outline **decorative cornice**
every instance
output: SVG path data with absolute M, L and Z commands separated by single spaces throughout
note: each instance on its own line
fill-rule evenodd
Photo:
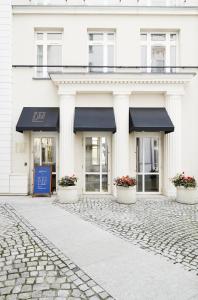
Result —
M 72 14 L 90 14 L 97 15 L 104 14 L 135 15 L 158 15 L 156 16 L 163 15 L 198 15 L 198 7 L 190 7 L 184 6 L 186 7 L 179 6 L 175 7 L 173 6 L 165 7 L 143 6 L 102 6 L 76 6 L 68 5 L 63 6 L 49 5 L 13 5 L 13 14 Z
M 191 80 L 197 73 L 180 73 L 174 74 L 166 73 L 168 74 L 138 73 L 121 73 L 123 74 L 118 73 L 104 74 L 82 73 L 81 74 L 77 73 L 51 73 L 50 76 L 53 82 L 58 86 L 61 84 L 78 85 L 87 85 L 85 84 L 94 85 L 111 85 L 118 84 L 116 85 L 144 84 L 144 85 L 151 84 L 186 84 L 191 81 Z

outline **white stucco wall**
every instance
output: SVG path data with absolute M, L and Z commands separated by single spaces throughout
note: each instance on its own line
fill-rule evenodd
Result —
M 0 134 L 1 138 L 0 147 L 0 193 L 9 193 L 9 185 L 11 166 L 11 103 L 11 27 L 12 23 L 11 8 L 11 1 L 7 0 L 2 0 L 0 3 Z

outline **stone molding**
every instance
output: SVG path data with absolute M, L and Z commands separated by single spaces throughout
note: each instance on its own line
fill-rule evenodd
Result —
M 32 5 L 28 4 L 26 5 L 13 5 L 13 14 L 50 14 L 48 15 L 60 14 L 61 15 L 66 14 L 93 15 L 140 15 L 140 9 L 141 11 L 141 15 L 171 15 L 175 15 L 182 16 L 187 15 L 191 16 L 198 15 L 198 7 L 178 6 L 157 7 L 151 6 L 104 6 L 90 6 L 60 5 Z
M 189 82 L 197 73 L 188 73 L 166 74 L 146 74 L 138 73 L 124 74 L 120 73 L 110 74 L 104 74 L 76 73 L 51 73 L 50 76 L 52 80 L 56 85 L 67 84 L 185 84 Z

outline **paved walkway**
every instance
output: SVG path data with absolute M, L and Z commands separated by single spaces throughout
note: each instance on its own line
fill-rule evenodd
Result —
M 186 271 L 182 265 L 175 264 L 160 255 L 156 255 L 126 241 L 91 223 L 84 220 L 78 216 L 50 203 L 54 199 L 23 197 L 1 197 L 0 202 L 10 204 L 16 209 L 17 213 L 21 215 L 29 222 L 44 236 L 56 246 L 50 246 L 58 252 L 57 248 L 70 258 L 77 269 L 83 271 L 89 276 L 90 280 L 94 280 L 104 293 L 106 290 L 112 297 L 118 300 L 178 300 L 198 300 L 198 276 L 191 272 Z M 30 228 L 30 232 L 34 232 L 34 228 Z
M 8 205 L 0 204 L 0 300 L 7 300 L 29 299 L 40 300 L 75 300 L 79 299 L 86 300 L 100 300 L 104 299 L 107 300 L 114 299 L 97 284 L 75 264 L 67 257 L 60 252 L 57 248 L 46 239 L 26 221 L 16 213 L 14 209 Z
M 188 270 L 198 274 L 198 205 L 185 205 L 178 203 L 174 200 L 170 200 L 163 196 L 140 196 L 135 205 L 120 205 L 112 199 L 92 197 L 87 196 L 75 204 L 56 204 L 64 209 L 78 215 L 85 220 L 89 221 L 114 234 L 134 244 L 136 244 L 143 249 L 159 254 L 168 258 L 174 263 L 181 264 Z

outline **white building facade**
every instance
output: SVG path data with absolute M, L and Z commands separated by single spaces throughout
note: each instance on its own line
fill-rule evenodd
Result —
M 197 114 L 198 108 L 198 80 L 197 76 L 198 56 L 198 41 L 197 37 L 198 19 L 198 7 L 194 1 L 160 1 L 157 7 L 155 1 L 112 0 L 106 1 L 87 0 L 49 1 L 30 1 L 14 0 L 12 9 L 12 82 L 9 100 L 1 101 L 2 109 L 8 111 L 10 131 L 6 135 L 8 163 L 0 176 L 9 178 L 7 188 L 1 182 L 0 193 L 28 194 L 33 190 L 33 168 L 38 165 L 52 165 L 52 190 L 56 191 L 59 177 L 75 174 L 78 178 L 78 194 L 115 194 L 113 181 L 115 177 L 129 174 L 137 178 L 137 194 L 163 194 L 169 196 L 175 196 L 175 190 L 170 181 L 175 174 L 183 171 L 198 178 L 198 140 L 197 136 L 198 122 Z M 5 166 L 4 151 L 1 146 L 0 163 Z M 2 123 L 5 117 L 2 110 Z M 0 130 L 4 132 L 2 124 Z

